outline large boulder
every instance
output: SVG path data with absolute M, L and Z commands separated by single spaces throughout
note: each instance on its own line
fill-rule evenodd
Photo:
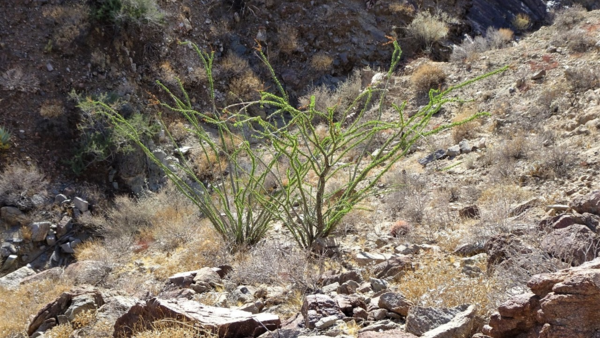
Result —
M 599 243 L 594 232 L 584 225 L 578 224 L 573 224 L 564 228 L 557 229 L 550 233 L 544 236 L 540 247 L 549 254 L 573 265 L 579 265 L 595 258 L 598 252 L 598 247 Z
M 394 277 L 403 271 L 412 269 L 412 257 L 407 255 L 401 255 L 397 256 L 393 256 L 388 260 L 384 262 L 380 263 L 375 266 L 373 270 L 373 274 L 378 278 Z
M 13 289 L 18 287 L 22 281 L 31 276 L 35 275 L 36 273 L 34 270 L 27 266 L 24 266 L 0 278 L 0 286 L 9 289 Z
M 425 338 L 466 338 L 471 337 L 475 328 L 476 307 L 474 305 L 470 305 L 462 311 L 457 314 L 451 321 L 426 332 L 422 337 Z
M 382 294 L 379 298 L 378 305 L 379 307 L 398 314 L 402 316 L 407 316 L 410 308 L 413 306 L 413 303 L 407 299 L 400 293 L 389 292 Z
M 600 191 L 595 191 L 585 196 L 581 196 L 574 199 L 569 205 L 572 209 L 581 214 L 585 213 L 589 213 L 593 214 L 600 215 Z
M 153 298 L 146 302 L 139 302 L 116 321 L 114 328 L 114 337 L 131 337 L 132 333 L 131 328 L 136 327 L 150 326 L 156 320 L 167 318 L 175 318 L 179 320 L 183 320 L 213 332 L 221 338 L 246 337 L 256 337 L 268 330 L 274 330 L 280 327 L 281 323 L 278 316 L 266 313 L 254 314 L 249 312 L 225 308 L 207 306 L 195 301 L 184 299 L 174 299 L 166 300 L 158 298 Z
M 553 338 L 571 337 L 575 338 L 596 337 L 600 327 L 600 257 L 576 267 L 552 273 L 535 275 L 529 280 L 528 286 L 533 292 L 513 297 L 498 308 L 498 312 L 493 315 L 488 326 L 484 327 L 483 333 L 495 338 L 506 338 L 519 336 Z
M 92 285 L 97 285 L 104 281 L 112 269 L 105 262 L 92 260 L 85 260 L 83 261 L 75 262 L 67 267 L 64 271 L 64 277 L 71 279 L 77 285 L 87 284 Z

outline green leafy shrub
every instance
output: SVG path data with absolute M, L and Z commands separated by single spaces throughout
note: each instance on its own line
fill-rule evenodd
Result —
M 73 91 L 70 94 L 71 99 L 75 100 L 81 110 L 80 117 L 80 121 L 77 127 L 79 131 L 79 141 L 75 148 L 73 157 L 68 162 L 74 172 L 79 175 L 89 167 L 100 162 L 107 161 L 112 161 L 117 153 L 126 153 L 134 150 L 133 143 L 127 135 L 114 128 L 107 117 L 101 113 L 96 103 L 101 102 L 117 110 L 122 104 L 119 100 L 106 94 L 94 98 L 84 97 Z M 126 121 L 136 129 L 138 134 L 146 140 L 152 137 L 158 131 L 156 125 L 152 125 L 144 116 L 138 113 L 133 113 Z
M 214 53 L 204 53 L 191 43 L 204 64 L 212 106 L 209 112 L 201 112 L 193 108 L 189 97 L 180 82 L 180 97 L 161 83 L 157 84 L 172 97 L 173 105 L 162 103 L 167 109 L 181 113 L 188 121 L 191 133 L 195 136 L 202 151 L 219 169 L 210 182 L 200 179 L 193 170 L 190 160 L 181 155 L 180 162 L 174 169 L 163 164 L 146 146 L 138 130 L 114 109 L 102 101 L 94 101 L 95 105 L 119 132 L 126 135 L 146 153 L 196 206 L 222 236 L 238 246 L 255 244 L 263 237 L 273 221 L 281 221 L 301 247 L 310 248 L 314 242 L 330 235 L 341 222 L 342 218 L 368 197 L 383 192 L 376 189 L 378 181 L 394 164 L 405 155 L 417 140 L 470 121 L 487 114 L 477 113 L 463 120 L 439 126 L 434 129 L 428 128 L 431 117 L 440 110 L 445 103 L 462 101 L 448 96 L 452 91 L 508 69 L 506 67 L 444 90 L 430 90 L 430 103 L 410 118 L 404 111 L 406 102 L 399 106 L 394 104 L 390 108 L 397 113 L 397 121 L 387 122 L 380 119 L 386 107 L 387 84 L 400 59 L 401 50 L 397 42 L 393 41 L 394 52 L 392 62 L 381 87 L 369 87 L 361 93 L 341 112 L 336 112 L 336 106 L 318 110 L 313 96 L 305 110 L 295 108 L 260 48 L 258 54 L 271 73 L 278 93 L 262 92 L 260 101 L 237 104 L 221 109 L 216 108 L 212 72 Z M 258 105 L 271 113 L 265 119 L 247 114 L 248 107 Z M 386 135 L 377 151 L 369 152 L 370 146 L 382 135 Z M 252 141 L 260 141 L 260 145 L 250 145 Z M 323 121 L 315 127 L 313 121 Z
M 6 128 L 2 127 L 0 127 L 0 150 L 7 150 L 10 146 L 10 144 L 9 143 L 12 136 L 12 135 Z

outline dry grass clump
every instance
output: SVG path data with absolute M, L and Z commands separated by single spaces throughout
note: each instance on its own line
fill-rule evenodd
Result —
M 155 271 L 155 275 L 159 278 L 166 278 L 178 272 L 196 270 L 205 267 L 214 267 L 220 265 L 229 263 L 230 259 L 229 248 L 218 233 L 214 229 L 208 220 L 204 219 L 194 226 L 193 232 L 187 240 L 185 246 L 180 246 L 173 250 L 169 251 L 169 257 L 161 255 L 157 258 L 152 258 L 156 264 L 160 264 L 160 268 Z
M 403 3 L 393 2 L 389 4 L 389 11 L 392 13 L 399 14 L 403 14 L 409 16 L 410 16 L 414 15 L 415 9 L 413 5 L 407 3 Z
M 455 143 L 457 143 L 463 140 L 469 140 L 475 138 L 481 130 L 482 120 L 480 119 L 476 119 L 469 122 L 452 128 L 452 137 Z M 460 113 L 459 113 L 453 118 L 453 122 L 457 122 L 462 121 L 472 116 L 478 112 L 476 105 L 468 105 L 463 108 Z
M 30 317 L 35 314 L 44 306 L 54 300 L 61 294 L 69 290 L 72 286 L 69 281 L 63 280 L 58 282 L 51 280 L 44 280 L 36 282 L 29 283 L 10 290 L 0 287 L 0 337 L 12 337 L 27 336 L 27 329 Z
M 294 245 L 290 243 L 282 243 L 270 240 L 265 240 L 238 257 L 234 265 L 234 271 L 228 276 L 235 284 L 249 284 L 253 285 L 264 284 L 272 284 L 285 285 L 290 284 L 303 289 L 312 287 L 316 284 L 318 277 L 310 262 L 306 252 L 302 251 Z
M 174 338 L 217 338 L 216 334 L 206 330 L 196 327 L 193 323 L 189 323 L 175 319 L 161 319 L 163 320 L 158 320 L 148 325 L 138 328 L 134 328 L 132 335 L 133 338 L 161 338 L 165 337 Z
M 553 25 L 557 28 L 561 30 L 567 29 L 571 29 L 580 22 L 584 20 L 585 16 L 585 9 L 579 4 L 570 7 L 564 8 L 557 12 L 554 16 Z
M 556 35 L 552 41 L 554 45 L 568 48 L 572 53 L 584 53 L 586 52 L 595 46 L 596 40 L 592 36 L 588 35 L 585 31 L 581 30 L 569 30 L 561 34 Z
M 447 15 L 437 13 L 432 15 L 431 13 L 424 11 L 417 14 L 412 22 L 407 27 L 408 34 L 414 38 L 420 43 L 424 45 L 426 49 L 430 51 L 433 44 L 445 38 L 449 31 L 448 24 L 444 21 L 447 21 Z
M 450 59 L 455 62 L 472 61 L 481 53 L 491 49 L 500 49 L 506 47 L 513 38 L 514 34 L 512 30 L 504 28 L 497 30 L 493 27 L 489 27 L 484 37 L 478 36 L 473 39 L 467 36 L 467 38 L 458 46 L 454 46 Z
M 188 129 L 185 124 L 180 121 L 176 121 L 178 122 L 173 122 L 169 124 L 168 129 L 169 132 L 174 139 L 174 140 L 179 142 L 185 139 L 190 133 Z
M 441 67 L 433 63 L 425 63 L 415 70 L 410 79 L 411 82 L 416 91 L 421 92 L 428 92 L 431 88 L 435 89 L 439 88 L 446 78 L 446 74 Z
M 20 68 L 13 68 L 4 72 L 0 77 L 0 87 L 2 87 L 6 90 L 15 90 L 23 92 L 36 92 L 39 88 L 39 81 L 34 75 L 26 73 Z
M 310 103 L 310 99 L 313 95 L 315 98 L 315 109 L 322 112 L 326 112 L 328 108 L 336 107 L 335 116 L 336 120 L 339 120 L 343 118 L 341 115 L 352 103 L 356 97 L 361 93 L 361 78 L 358 71 L 353 73 L 343 82 L 336 88 L 331 88 L 324 85 L 317 87 L 310 88 L 308 93 L 300 98 L 300 106 L 305 107 Z
M 44 6 L 43 11 L 44 17 L 53 19 L 57 28 L 52 35 L 52 39 L 46 49 L 47 52 L 56 49 L 65 54 L 72 54 L 75 49 L 72 44 L 81 35 L 90 28 L 90 23 L 89 16 L 90 8 L 86 5 L 80 4 L 65 6 Z
M 311 66 L 314 70 L 319 71 L 326 71 L 330 69 L 333 62 L 333 58 L 329 55 L 325 53 L 316 53 L 311 59 Z
M 222 60 L 220 64 L 220 71 L 224 74 L 222 74 L 224 78 L 228 78 L 235 77 L 239 76 L 251 70 L 248 61 L 245 59 L 230 51 Z
M 44 334 L 44 337 L 53 338 L 70 338 L 72 333 L 73 333 L 74 329 L 69 323 L 65 323 L 67 324 L 61 324 L 53 327 Z
M 572 90 L 577 91 L 584 92 L 590 89 L 594 89 L 600 86 L 600 72 L 597 67 L 593 67 L 592 65 L 583 65 L 576 67 L 572 67 L 566 70 L 565 71 L 565 76 L 571 86 Z
M 262 83 L 259 77 L 253 72 L 253 71 L 249 70 L 241 75 L 232 79 L 229 84 L 229 88 L 230 94 L 233 94 L 233 99 L 241 100 L 245 101 L 250 100 L 255 100 L 259 98 L 259 93 L 262 88 Z
M 531 19 L 527 14 L 523 13 L 519 13 L 514 17 L 512 21 L 512 25 L 518 30 L 520 31 L 524 31 L 530 28 L 532 24 Z
M 200 148 L 193 148 L 190 152 L 191 165 L 195 175 L 202 181 L 211 181 L 219 177 L 228 167 L 228 162 L 225 156 L 218 156 L 214 151 L 210 150 L 206 153 Z
M 45 192 L 48 183 L 43 174 L 35 165 L 28 166 L 18 163 L 7 167 L 0 175 L 0 205 L 14 197 L 30 197 L 36 193 Z
M 531 176 L 546 179 L 567 177 L 572 170 L 577 167 L 577 162 L 578 158 L 576 154 L 563 145 L 551 145 L 553 146 L 543 147 L 536 152 L 535 161 L 527 174 Z
M 298 49 L 299 45 L 298 38 L 298 30 L 293 26 L 289 24 L 285 23 L 278 27 L 278 44 L 280 51 L 286 54 L 290 54 Z
M 63 115 L 65 110 L 63 105 L 61 101 L 57 100 L 46 100 L 42 105 L 40 109 L 40 114 L 42 117 L 49 118 L 56 118 Z
M 469 277 L 463 273 L 459 261 L 453 256 L 448 257 L 432 254 L 423 257 L 419 263 L 419 268 L 409 272 L 401 278 L 399 288 L 406 297 L 418 306 L 433 307 L 453 307 L 465 304 L 473 304 L 477 306 L 480 315 L 487 315 L 494 311 L 501 296 L 498 283 L 493 277 L 489 277 L 485 274 L 486 268 L 485 260 L 476 263 L 475 267 L 482 271 L 474 277 Z

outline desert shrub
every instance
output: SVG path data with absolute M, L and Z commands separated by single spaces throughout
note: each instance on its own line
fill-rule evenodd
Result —
M 285 244 L 277 241 L 270 240 L 261 242 L 246 253 L 235 262 L 233 271 L 227 277 L 237 285 L 245 284 L 256 285 L 264 284 L 285 286 L 291 284 L 298 288 L 307 288 L 314 287 L 319 277 L 312 268 L 309 256 L 297 246 L 291 243 Z
M 427 128 L 431 117 L 441 109 L 444 103 L 459 100 L 447 97 L 453 91 L 490 76 L 505 71 L 506 67 L 441 91 L 432 90 L 429 94 L 430 102 L 411 117 L 406 117 L 404 110 L 406 103 L 399 106 L 392 104 L 392 108 L 399 116 L 393 123 L 381 120 L 385 102 L 385 90 L 367 87 L 341 115 L 342 119 L 335 122 L 335 109 L 320 111 L 315 108 L 315 99 L 312 97 L 306 110 L 299 110 L 290 101 L 261 48 L 257 48 L 258 54 L 272 75 L 277 94 L 261 92 L 260 106 L 274 108 L 269 119 L 245 115 L 247 106 L 236 114 L 216 108 L 212 74 L 213 54 L 204 53 L 192 44 L 203 62 L 208 78 L 212 109 L 208 114 L 196 111 L 182 85 L 178 88 L 183 93 L 180 98 L 159 82 L 159 86 L 168 93 L 174 102 L 173 106 L 162 103 L 166 108 L 183 113 L 193 127 L 193 131 L 205 153 L 214 153 L 216 157 L 225 157 L 228 163 L 227 176 L 223 175 L 209 186 L 200 180 L 190 168 L 188 160 L 183 157 L 175 170 L 161 163 L 146 146 L 136 130 L 115 110 L 105 103 L 96 101 L 96 105 L 118 130 L 126 134 L 161 168 L 174 183 L 198 208 L 224 238 L 238 247 L 258 243 L 273 221 L 280 221 L 302 248 L 310 248 L 316 240 L 326 237 L 334 231 L 341 221 L 356 205 L 375 193 L 377 182 L 399 159 L 403 158 L 417 140 L 483 116 L 484 112 L 476 114 L 463 121 Z M 261 147 L 251 147 L 247 138 L 231 153 L 225 152 L 227 140 L 232 140 L 235 135 L 247 135 L 242 130 L 251 130 L 267 142 Z M 392 41 L 394 49 L 392 63 L 382 82 L 383 89 L 400 60 L 401 50 L 396 41 Z M 384 131 L 389 134 L 377 154 L 367 152 L 368 146 Z M 217 143 L 198 122 L 200 119 L 216 131 Z M 343 162 L 346 156 L 359 147 L 363 149 L 350 164 Z M 275 179 L 277 188 L 271 192 L 263 190 L 268 180 Z M 315 128 L 314 119 L 325 121 L 324 127 Z M 370 111 L 371 101 L 375 96 L 378 101 Z M 350 121 L 348 117 L 353 110 L 355 114 Z
M 0 77 L 0 86 L 7 90 L 15 90 L 23 92 L 36 92 L 39 88 L 39 80 L 33 75 L 29 73 L 25 73 L 21 68 L 11 68 L 4 72 Z
M 415 9 L 413 5 L 405 3 L 403 3 L 393 2 L 389 4 L 389 8 L 390 12 L 395 13 L 401 13 L 405 15 L 412 16 L 414 13 Z
M 12 135 L 8 129 L 2 126 L 0 126 L 0 151 L 9 149 L 10 145 L 9 141 L 10 142 Z
M 476 263 L 475 268 L 481 272 L 473 277 L 468 276 L 462 272 L 462 267 L 458 265 L 454 257 L 444 257 L 440 255 L 432 254 L 422 258 L 416 270 L 408 272 L 400 281 L 399 287 L 405 297 L 412 301 L 415 305 L 429 307 L 453 307 L 465 304 L 472 304 L 477 305 L 479 314 L 485 316 L 495 311 L 503 295 L 500 291 L 498 281 L 494 278 L 489 278 L 485 273 L 486 269 L 485 260 Z
M 452 137 L 455 143 L 459 143 L 463 140 L 467 139 L 467 140 L 475 138 L 480 131 L 481 133 L 481 120 L 476 120 L 458 126 L 452 129 Z M 466 105 L 453 119 L 453 121 L 461 121 L 465 118 L 472 115 L 476 111 L 476 107 L 472 105 Z
M 140 25 L 147 24 L 159 25 L 163 23 L 164 15 L 155 0 L 94 0 L 93 2 L 91 14 L 94 19 L 101 21 L 106 21 L 118 24 L 129 23 Z
M 554 26 L 561 30 L 566 29 L 568 30 L 571 29 L 585 18 L 585 9 L 580 5 L 574 5 L 574 6 L 563 8 L 556 13 L 555 13 L 553 22 Z
M 314 70 L 321 71 L 326 71 L 331 69 L 331 66 L 333 62 L 333 58 L 329 55 L 325 53 L 316 53 L 311 59 L 311 66 Z
M 430 51 L 434 43 L 439 41 L 445 38 L 449 31 L 448 24 L 444 22 L 444 18 L 442 14 L 432 14 L 426 11 L 422 11 L 417 14 L 413 20 L 407 27 L 408 34 L 414 38 L 426 48 L 426 50 Z
M 335 120 L 338 121 L 344 118 L 341 114 L 346 111 L 348 107 L 352 104 L 354 100 L 361 92 L 361 79 L 358 71 L 353 73 L 343 82 L 335 88 L 331 88 L 325 85 L 310 88 L 307 94 L 299 98 L 300 106 L 308 106 L 312 97 L 315 99 L 315 109 L 322 111 L 326 110 L 328 108 L 333 108 L 335 111 Z
M 48 183 L 43 174 L 36 166 L 27 166 L 20 163 L 6 167 L 5 169 L 0 175 L 0 205 L 7 202 L 14 205 L 19 205 L 18 200 L 31 197 L 35 194 L 42 192 L 44 192 Z
M 251 70 L 248 61 L 234 53 L 230 52 L 221 61 L 219 65 L 220 69 L 222 72 L 222 76 L 226 78 L 232 78 L 243 74 Z
M 68 162 L 74 172 L 78 175 L 82 173 L 89 167 L 104 161 L 111 162 L 118 153 L 127 153 L 135 150 L 132 143 L 126 135 L 118 129 L 112 128 L 108 119 L 102 115 L 94 104 L 94 100 L 100 101 L 108 105 L 114 109 L 120 109 L 124 104 L 113 95 L 104 94 L 96 97 L 85 97 L 73 91 L 69 94 L 71 99 L 75 101 L 80 109 L 80 120 L 77 126 L 79 133 L 79 142 L 75 147 L 73 156 Z M 151 123 L 146 117 L 139 113 L 134 113 L 126 119 L 127 123 L 131 125 L 141 137 L 148 139 L 154 136 L 158 130 L 157 126 Z
M 486 39 L 491 49 L 500 49 L 504 47 L 508 42 L 512 41 L 514 35 L 513 31 L 507 28 L 502 28 L 497 30 L 493 27 L 489 27 L 486 34 Z
M 429 92 L 430 89 L 438 87 L 439 88 L 445 79 L 446 75 L 442 68 L 435 64 L 431 63 L 425 63 L 415 70 L 411 76 L 410 80 L 414 88 L 419 92 Z
M 63 115 L 64 113 L 64 105 L 58 100 L 48 100 L 43 103 L 40 109 L 40 114 L 42 117 L 49 118 L 56 118 Z
M 473 39 L 467 35 L 460 46 L 454 46 L 453 51 L 450 57 L 451 61 L 456 62 L 471 61 L 476 57 L 478 53 L 481 53 L 491 49 L 499 49 L 505 47 L 513 38 L 514 34 L 512 30 L 504 28 L 497 30 L 493 27 L 489 27 L 486 33 L 485 37 L 478 36 Z
M 567 177 L 572 170 L 576 168 L 577 160 L 576 154 L 563 145 L 555 145 L 557 144 L 546 147 L 541 147 L 536 153 L 535 160 L 529 170 L 528 174 L 532 176 L 545 179 L 560 178 Z
M 278 27 L 278 34 L 277 38 L 278 44 L 280 51 L 286 54 L 290 54 L 298 49 L 299 45 L 298 38 L 298 32 L 296 28 L 289 24 L 285 23 Z
M 229 90 L 232 95 L 239 101 L 243 101 L 254 100 L 259 98 L 259 92 L 262 88 L 262 83 L 256 74 L 250 70 L 232 79 L 229 84 Z
M 600 86 L 600 72 L 597 67 L 590 67 L 590 65 L 584 65 L 576 67 L 572 67 L 565 70 L 565 76 L 573 91 L 584 92 L 590 89 L 594 89 Z
M 520 31 L 524 31 L 530 28 L 532 23 L 530 18 L 527 14 L 523 13 L 519 13 L 513 18 L 512 23 L 513 27 Z

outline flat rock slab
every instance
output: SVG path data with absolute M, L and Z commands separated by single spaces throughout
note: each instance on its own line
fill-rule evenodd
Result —
M 116 321 L 114 333 L 115 337 L 122 336 L 131 337 L 132 332 L 130 328 L 142 325 L 148 325 L 156 320 L 164 318 L 175 318 L 180 320 L 189 321 L 215 333 L 221 338 L 246 337 L 256 337 L 268 330 L 274 330 L 280 327 L 281 321 L 277 315 L 263 313 L 254 315 L 249 312 L 231 309 L 208 306 L 186 299 L 164 299 L 154 298 L 146 302 L 138 303 Z

